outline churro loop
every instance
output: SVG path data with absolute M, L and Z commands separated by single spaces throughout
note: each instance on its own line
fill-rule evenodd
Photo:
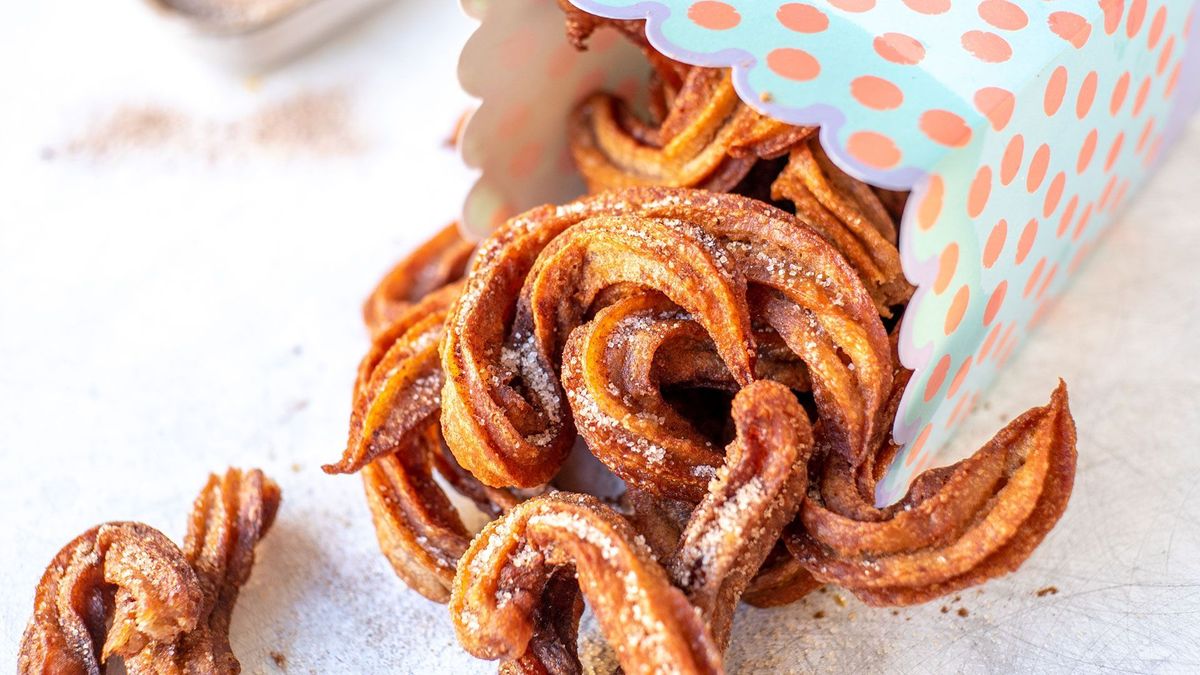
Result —
M 793 146 L 814 134 L 815 128 L 787 125 L 759 114 L 739 99 L 728 70 L 693 68 L 687 72 L 661 123 L 652 127 L 636 117 L 621 100 L 610 94 L 598 93 L 585 100 L 573 114 L 569 129 L 569 141 L 575 162 L 592 192 L 639 185 L 704 188 L 724 192 L 739 184 L 758 160 L 782 156 Z
M 203 673 L 237 674 L 241 669 L 229 645 L 230 620 L 240 587 L 247 581 L 254 561 L 254 548 L 274 520 L 280 497 L 278 487 L 258 470 L 244 472 L 232 468 L 222 477 L 212 476 L 194 504 L 182 551 L 159 531 L 138 522 L 112 522 L 93 527 L 63 548 L 49 565 L 37 589 L 34 612 L 20 644 L 17 670 L 22 673 L 83 673 L 99 675 L 110 657 L 121 656 L 130 674 Z
M 674 587 L 647 547 L 625 520 L 592 496 L 556 493 L 528 500 L 483 529 L 460 562 L 450 603 L 451 615 L 459 641 L 467 651 L 480 658 L 517 660 L 525 653 L 538 627 L 537 616 L 546 610 L 548 584 L 559 571 L 574 568 L 580 590 L 589 603 L 607 640 L 614 646 L 619 661 L 627 673 L 681 672 L 688 673 L 722 673 L 721 656 L 703 621 L 681 591 Z
M 658 294 L 637 294 L 600 310 L 593 320 L 573 332 L 564 350 L 562 378 L 577 424 L 593 453 L 633 488 L 695 504 L 708 493 L 708 483 L 725 460 L 719 448 L 663 397 L 663 386 L 704 387 L 736 391 L 739 385 L 725 365 L 704 328 L 678 307 Z M 805 365 L 781 345 L 773 332 L 756 332 L 753 337 L 760 348 L 755 364 L 755 378 L 777 379 L 800 389 L 807 386 Z
M 1013 571 L 1030 555 L 1064 511 L 1072 489 L 1076 459 L 1074 424 L 1069 411 L 1066 388 L 1060 383 L 1047 406 L 1030 410 L 1010 423 L 973 456 L 957 464 L 921 474 L 901 503 L 881 509 L 874 507 L 873 492 L 879 468 L 865 476 L 832 452 L 815 472 L 818 480 L 803 507 L 800 524 L 787 538 L 789 548 L 817 579 L 843 586 L 871 605 L 903 605 L 919 603 Z
M 754 380 L 757 349 L 751 322 L 751 302 L 763 306 L 766 322 L 808 367 L 814 395 L 829 443 L 851 458 L 863 457 L 879 433 L 875 419 L 891 385 L 891 362 L 885 332 L 869 296 L 848 264 L 821 237 L 784 212 L 740 196 L 671 188 L 632 188 L 579 200 L 561 207 L 540 207 L 510 221 L 481 246 L 461 298 L 451 311 L 441 352 L 447 381 L 443 394 L 443 432 L 458 461 L 487 485 L 525 486 L 543 483 L 555 473 L 575 437 L 570 408 L 559 382 L 558 364 L 567 335 L 587 318 L 588 311 L 605 288 L 629 283 L 662 293 L 704 328 L 733 379 L 741 386 Z
M 759 381 L 746 387 L 734 398 L 732 416 L 738 432 L 735 440 L 726 448 L 726 461 L 709 487 L 709 491 L 691 515 L 676 550 L 667 564 L 671 577 L 707 621 L 714 640 L 721 649 L 727 645 L 737 602 L 773 549 L 785 525 L 793 519 L 803 500 L 808 481 L 807 466 L 814 439 L 806 414 L 788 388 L 775 382 Z
M 891 317 L 893 307 L 906 303 L 913 290 L 904 277 L 897 245 L 896 220 L 872 188 L 846 174 L 833 164 L 815 138 L 793 146 L 786 166 L 771 185 L 771 198 L 791 201 L 799 218 L 826 238 L 855 268 L 882 315 Z M 897 197 L 893 194 L 889 196 L 894 208 Z
M 350 473 L 358 471 L 374 459 L 398 450 L 408 436 L 436 415 L 440 407 L 440 393 L 444 379 L 438 356 L 438 346 L 444 333 L 444 324 L 451 305 L 461 292 L 462 284 L 454 283 L 434 291 L 418 302 L 403 309 L 392 323 L 377 333 L 367 354 L 360 363 L 356 380 L 347 447 L 340 461 L 323 467 L 326 473 Z
M 374 337 L 390 325 L 411 305 L 417 303 L 434 291 L 461 278 L 475 246 L 462 238 L 458 223 L 452 223 L 440 231 L 393 267 L 380 281 L 364 303 L 362 311 L 364 322 Z
M 456 564 L 470 542 L 470 536 L 456 508 L 434 478 L 433 471 L 437 470 L 455 490 L 471 499 L 482 511 L 494 517 L 520 503 L 521 499 L 510 491 L 483 486 L 461 468 L 444 449 L 436 420 L 429 420 L 422 426 L 409 432 L 394 452 L 376 459 L 361 470 L 366 495 L 380 548 L 398 576 L 411 588 L 434 602 L 447 602 Z

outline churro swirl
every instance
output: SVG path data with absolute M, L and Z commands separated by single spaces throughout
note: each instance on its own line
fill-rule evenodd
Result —
M 740 196 L 670 188 L 633 188 L 583 199 L 560 207 L 540 207 L 510 221 L 482 245 L 461 298 L 452 308 L 441 350 L 447 380 L 443 395 L 442 428 L 458 461 L 484 483 L 497 486 L 533 486 L 552 478 L 575 439 L 572 409 L 559 381 L 559 367 L 567 335 L 584 321 L 603 290 L 629 284 L 664 295 L 705 330 L 734 381 L 741 387 L 755 380 L 758 351 L 750 316 L 759 316 L 806 366 L 827 441 L 853 460 L 863 457 L 881 432 L 875 421 L 892 383 L 887 337 L 869 296 L 850 267 L 821 237 L 782 211 Z M 681 478 L 683 495 L 697 501 L 721 458 L 710 449 L 698 447 L 682 461 L 696 468 L 691 478 Z M 584 437 L 593 430 L 613 425 L 589 424 Z

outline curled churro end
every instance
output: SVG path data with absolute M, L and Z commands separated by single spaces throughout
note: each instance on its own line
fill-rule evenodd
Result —
M 771 198 L 791 201 L 794 205 L 797 217 L 822 234 L 855 268 L 881 314 L 890 318 L 893 308 L 906 302 L 914 291 L 904 277 L 897 245 L 897 227 L 898 217 L 894 217 L 875 190 L 846 174 L 833 164 L 815 138 L 792 148 L 787 165 L 771 185 Z M 893 208 L 897 199 L 893 194 L 888 196 Z
M 559 570 L 574 568 L 580 590 L 595 614 L 602 633 L 614 647 L 622 667 L 629 673 L 674 672 L 721 673 L 721 657 L 703 622 L 682 592 L 673 586 L 644 543 L 625 520 L 593 497 L 564 493 L 557 493 L 529 500 L 484 528 L 460 562 L 449 606 L 459 641 L 469 652 L 483 659 L 521 659 L 537 630 L 536 615 L 545 607 L 545 588 Z
M 1030 410 L 1012 422 L 973 456 L 952 466 L 928 472 L 917 478 L 905 499 L 889 508 L 877 509 L 859 485 L 862 477 L 833 454 L 817 472 L 820 479 L 802 508 L 801 527 L 788 536 L 788 546 L 806 568 L 820 581 L 838 584 L 872 605 L 903 605 L 920 603 L 1013 571 L 1025 560 L 1063 514 L 1072 489 L 1076 461 L 1075 432 L 1064 385 L 1060 383 L 1047 406 Z
M 364 303 L 363 308 L 363 320 L 374 337 L 395 321 L 407 307 L 418 302 L 434 291 L 461 278 L 475 246 L 463 238 L 458 223 L 452 223 L 440 231 L 392 268 L 380 281 Z
M 360 363 L 354 389 L 354 398 L 347 447 L 338 463 L 323 466 L 325 473 L 350 473 L 358 471 L 374 459 L 396 451 L 406 442 L 406 438 L 435 417 L 440 407 L 440 393 L 444 379 L 438 356 L 438 347 L 444 332 L 444 324 L 451 305 L 461 291 L 461 284 L 451 284 L 435 291 L 401 311 L 392 323 L 377 333 L 369 351 Z
M 155 529 L 141 523 L 115 522 L 93 527 L 63 548 L 48 567 L 37 588 L 34 613 L 19 646 L 18 671 L 22 673 L 83 673 L 99 675 L 110 657 L 122 657 L 129 673 L 172 673 L 195 672 L 235 674 L 241 669 L 229 646 L 229 625 L 239 589 L 248 578 L 254 561 L 254 548 L 273 522 L 280 498 L 278 487 L 258 470 L 244 472 L 232 468 L 222 477 L 212 476 L 194 505 L 183 550 Z
M 131 657 L 152 641 L 171 642 L 196 628 L 203 616 L 205 599 L 196 574 L 176 545 L 159 532 L 141 523 L 113 522 L 92 528 L 62 548 L 48 567 L 37 588 L 34 614 L 23 636 L 18 657 L 19 673 L 99 673 L 110 656 Z
M 709 487 L 709 491 L 691 515 L 668 566 L 672 578 L 708 622 L 711 634 L 721 649 L 727 644 L 737 603 L 774 548 L 785 525 L 796 516 L 808 484 L 807 465 L 814 441 L 807 416 L 789 389 L 775 382 L 760 381 L 743 388 L 734 399 L 732 414 L 738 435 L 726 450 L 726 461 Z
M 756 313 L 805 366 L 830 442 L 851 458 L 864 456 L 877 434 L 876 417 L 890 386 L 891 366 L 886 334 L 871 300 L 852 269 L 820 236 L 786 213 L 741 196 L 671 188 L 632 188 L 583 199 L 557 208 L 543 207 L 513 219 L 484 244 L 460 300 L 452 309 L 441 351 L 447 382 L 443 394 L 443 431 L 459 462 L 488 485 L 519 486 L 541 484 L 554 475 L 574 439 L 572 412 L 559 381 L 559 361 L 568 335 L 584 322 L 607 288 L 631 285 L 663 295 L 701 326 L 735 382 L 745 385 L 755 378 L 758 349 L 749 316 Z

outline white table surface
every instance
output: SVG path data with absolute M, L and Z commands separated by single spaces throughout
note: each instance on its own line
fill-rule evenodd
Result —
M 176 36 L 132 0 L 100 3 L 41 0 L 0 6 L 0 369 L 0 669 L 13 662 L 37 579 L 59 546 L 99 520 L 144 520 L 178 539 L 191 501 L 208 471 L 231 465 L 261 467 L 281 483 L 284 503 L 234 615 L 232 643 L 247 673 L 281 673 L 269 653 L 283 654 L 289 673 L 494 672 L 494 666 L 468 658 L 456 645 L 444 609 L 406 590 L 379 555 L 357 478 L 324 476 L 317 467 L 343 448 L 354 367 L 367 344 L 358 313 L 360 300 L 389 263 L 453 216 L 468 177 L 440 143 L 467 102 L 453 79 L 458 48 L 473 26 L 451 3 L 402 0 L 291 66 L 248 80 L 198 60 Z M 731 672 L 1198 672 L 1200 659 L 1200 354 L 1194 346 L 1200 331 L 1200 125 L 1194 125 L 1154 181 L 1131 207 L 1030 346 L 1019 355 L 955 447 L 962 454 L 1023 409 L 1044 402 L 1058 376 L 1068 379 L 1079 430 L 1080 471 L 1070 509 L 1055 531 L 1019 573 L 962 594 L 961 601 L 890 612 L 820 594 L 789 608 L 741 613 L 728 659 Z M 344 132 L 359 142 L 343 156 L 224 142 L 214 133 L 266 105 L 305 90 L 341 92 L 350 111 Z M 117 108 L 142 105 L 168 107 L 205 132 L 201 144 L 169 144 L 149 150 L 70 151 L 71 141 Z M 1057 586 L 1058 595 L 1035 597 L 1046 586 Z

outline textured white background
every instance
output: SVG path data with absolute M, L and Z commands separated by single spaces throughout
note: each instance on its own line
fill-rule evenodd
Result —
M 0 566 L 0 668 L 11 668 L 35 583 L 57 548 L 99 520 L 138 519 L 179 538 L 189 504 L 207 472 L 231 465 L 263 467 L 283 485 L 284 504 L 234 616 L 233 643 L 247 673 L 280 673 L 268 652 L 285 654 L 288 672 L 494 672 L 458 651 L 443 609 L 405 590 L 378 553 L 357 478 L 327 478 L 316 467 L 342 450 L 354 366 L 367 343 L 357 314 L 360 300 L 389 263 L 451 217 L 468 178 L 440 143 L 467 102 L 453 81 L 457 49 L 472 27 L 450 2 L 401 1 L 288 68 L 261 76 L 257 85 L 203 63 L 132 0 L 102 3 L 43 0 L 0 6 Z M 1195 125 L 1160 174 L 1129 210 L 1029 348 L 1021 353 L 955 446 L 964 453 L 1024 408 L 1044 402 L 1058 375 L 1067 378 L 1080 431 L 1080 471 L 1071 510 L 1020 573 L 963 594 L 960 601 L 893 612 L 839 603 L 831 592 L 772 612 L 747 610 L 739 617 L 728 665 L 734 672 L 1196 672 L 1200 667 L 1200 358 L 1194 344 L 1200 332 L 1200 184 L 1200 125 Z M 51 152 L 121 104 L 167 104 L 199 119 L 226 120 L 313 86 L 346 92 L 362 152 L 329 159 L 251 149 L 208 157 L 177 148 L 92 159 Z M 1060 594 L 1039 599 L 1034 592 L 1052 584 Z

